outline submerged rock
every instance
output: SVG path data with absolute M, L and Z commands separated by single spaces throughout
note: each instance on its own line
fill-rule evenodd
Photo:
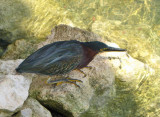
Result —
M 28 92 L 31 81 L 32 81 L 31 78 L 28 78 L 21 75 L 16 74 L 14 69 L 15 69 L 22 60 L 15 60 L 17 61 L 12 60 L 8 61 L 4 61 L 0 60 L 0 117 L 7 117 L 18 111 L 23 105 L 24 101 L 26 100 L 28 96 Z

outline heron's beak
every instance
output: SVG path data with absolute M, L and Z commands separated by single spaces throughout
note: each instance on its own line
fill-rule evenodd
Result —
M 107 52 L 123 52 L 128 50 L 124 49 L 118 48 L 108 46 L 107 48 L 104 48 L 99 51 L 104 52 L 106 51 Z

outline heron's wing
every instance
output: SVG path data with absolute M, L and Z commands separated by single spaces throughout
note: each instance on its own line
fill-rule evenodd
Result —
M 80 55 L 73 56 L 71 55 L 64 55 L 66 56 L 62 56 L 58 58 L 55 60 L 54 60 L 47 64 L 45 65 L 47 66 L 43 67 L 44 68 L 40 70 L 39 73 L 45 74 L 48 75 L 54 75 L 63 74 L 67 73 L 76 68 L 79 64 L 81 60 L 82 56 Z
M 55 74 L 63 72 L 63 73 L 68 72 L 75 68 L 78 64 L 80 60 L 82 57 L 83 51 L 81 46 L 79 43 L 75 42 L 65 41 L 67 42 L 62 42 L 50 44 L 38 50 L 27 58 L 27 60 L 26 58 L 19 67 L 19 69 L 22 71 L 20 72 L 38 73 L 47 74 L 51 74 L 51 70 L 53 75 L 54 74 Z M 55 71 L 58 70 L 59 68 L 59 71 Z M 64 69 L 67 68 L 66 70 Z
M 64 48 L 68 47 L 68 45 L 76 43 L 78 43 L 78 41 L 74 40 L 70 40 L 72 41 L 62 41 L 56 42 L 46 45 L 43 47 L 39 49 L 35 52 L 30 55 L 30 56 L 25 59 L 23 63 L 29 63 L 37 60 L 41 60 L 40 59 L 48 57 L 49 55 L 57 51 L 58 53 L 58 50 L 62 48 L 62 50 L 64 46 Z

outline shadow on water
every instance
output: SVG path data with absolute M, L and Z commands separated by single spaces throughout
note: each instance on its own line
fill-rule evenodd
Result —
M 131 85 L 127 83 L 119 80 L 120 79 L 116 79 L 115 83 L 116 91 L 116 96 L 112 98 L 108 105 L 108 109 L 107 113 L 109 117 L 137 117 L 136 113 L 138 108 L 138 103 L 134 94 L 134 90 L 135 91 L 133 88 L 129 88 L 130 86 Z
M 23 25 L 22 23 L 24 19 L 30 17 L 31 15 L 30 9 L 21 1 L 19 0 L 14 0 L 14 2 L 10 0 L 1 0 L 0 5 L 0 57 L 3 54 L 6 49 L 8 45 L 12 43 L 17 39 L 25 38 L 27 36 L 26 31 L 22 26 Z

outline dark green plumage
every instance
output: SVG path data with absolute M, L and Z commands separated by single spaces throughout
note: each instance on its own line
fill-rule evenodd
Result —
M 21 73 L 25 72 L 30 73 L 35 73 L 49 75 L 62 75 L 68 73 L 73 70 L 78 69 L 80 72 L 80 69 L 85 67 L 92 61 L 96 54 L 100 53 L 98 52 L 109 51 L 125 51 L 124 49 L 116 48 L 111 47 L 103 43 L 98 41 L 86 42 L 81 42 L 74 40 L 70 40 L 72 41 L 60 41 L 50 44 L 47 45 L 41 48 L 32 54 L 22 62 L 16 70 L 17 72 Z M 54 81 L 49 80 L 48 83 L 68 82 L 69 83 L 76 84 L 74 85 L 78 86 L 75 82 L 75 81 L 80 82 L 82 81 L 76 79 L 72 79 L 68 78 L 70 79 L 62 79 Z M 82 70 L 81 73 L 83 73 Z
M 83 50 L 80 44 L 79 43 L 81 42 L 76 41 L 72 40 L 74 41 L 62 41 L 53 43 L 45 46 L 38 50 L 32 54 L 21 63 L 17 69 L 18 72 L 38 73 L 39 73 L 47 75 L 56 75 L 63 74 L 67 73 L 76 68 L 80 61 L 83 55 Z

